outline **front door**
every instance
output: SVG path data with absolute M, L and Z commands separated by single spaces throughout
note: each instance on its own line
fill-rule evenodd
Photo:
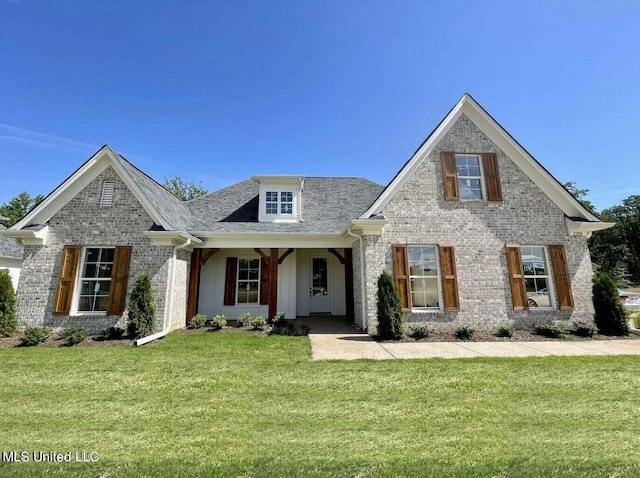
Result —
M 331 313 L 331 301 L 328 284 L 329 277 L 328 264 L 328 257 L 311 257 L 311 276 L 310 299 L 309 309 L 311 314 L 326 313 Z

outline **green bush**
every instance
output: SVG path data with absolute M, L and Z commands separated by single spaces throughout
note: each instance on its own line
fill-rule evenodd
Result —
M 254 320 L 250 312 L 246 312 L 242 314 L 236 319 L 236 325 L 237 327 L 250 326 L 254 325 Z
M 128 314 L 128 333 L 131 338 L 138 339 L 150 335 L 154 332 L 156 320 L 156 312 L 150 278 L 148 275 L 144 274 L 137 277 L 133 287 L 129 303 Z
M 100 337 L 103 340 L 119 340 L 123 338 L 125 332 L 124 328 L 113 326 L 106 329 L 101 332 Z
M 252 320 L 250 325 L 252 325 L 255 330 L 266 330 L 267 326 L 267 321 L 264 317 L 260 316 L 259 316 L 253 319 Z
M 308 335 L 309 331 L 309 327 L 301 324 L 298 320 L 286 322 L 284 325 L 277 325 L 270 331 L 270 335 L 292 336 L 295 337 L 300 336 L 304 336 Z
M 224 315 L 216 315 L 212 320 L 212 321 L 211 325 L 214 330 L 219 330 L 223 328 L 227 323 L 226 319 Z
M 535 334 L 549 338 L 558 338 L 562 337 L 565 332 L 564 327 L 558 325 L 547 323 L 537 324 L 532 327 L 532 330 Z
M 629 335 L 629 330 L 627 313 L 619 297 L 618 289 L 612 278 L 604 272 L 600 272 L 594 279 L 593 288 L 593 303 L 595 311 L 595 323 L 600 333 L 607 335 Z
M 17 306 L 16 303 L 16 297 L 8 270 L 2 269 L 0 272 L 0 336 L 9 337 L 13 335 L 17 329 L 17 320 L 15 316 Z
M 496 334 L 499 338 L 500 337 L 512 338 L 515 334 L 515 330 L 513 326 L 509 325 L 501 325 L 498 329 Z
M 572 324 L 572 331 L 575 335 L 583 337 L 593 337 L 597 332 L 597 328 L 593 322 L 577 321 Z
M 207 318 L 207 316 L 203 314 L 196 314 L 191 320 L 189 324 L 189 328 L 194 329 L 199 329 L 205 326 Z
M 454 334 L 457 339 L 462 340 L 471 340 L 475 334 L 475 330 L 467 326 L 462 326 L 455 330 Z
M 23 346 L 34 346 L 39 344 L 43 342 L 48 338 L 49 330 L 45 327 L 27 327 L 24 332 L 21 342 Z
M 403 337 L 404 331 L 404 315 L 402 311 L 400 299 L 398 291 L 394 284 L 391 276 L 384 270 L 378 279 L 377 302 L 378 334 L 381 339 L 386 340 L 399 340 Z
M 284 313 L 283 312 L 279 312 L 274 315 L 270 321 L 270 323 L 274 325 L 275 326 L 285 326 L 287 323 L 286 317 Z
M 416 340 L 420 340 L 420 339 L 429 337 L 432 331 L 432 329 L 426 326 L 415 326 L 411 327 L 409 335 Z
M 64 345 L 68 346 L 72 346 L 77 344 L 81 342 L 86 338 L 87 334 L 86 330 L 81 327 L 69 327 L 64 329 L 60 334 L 61 339 L 62 338 Z

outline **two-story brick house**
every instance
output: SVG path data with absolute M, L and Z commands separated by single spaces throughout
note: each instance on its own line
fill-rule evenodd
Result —
M 150 274 L 163 330 L 182 327 L 197 313 L 234 318 L 244 312 L 271 317 L 280 310 L 290 317 L 323 314 L 346 316 L 371 333 L 376 333 L 376 281 L 383 269 L 393 273 L 408 321 L 447 327 L 469 325 L 483 329 L 506 323 L 525 326 L 536 321 L 592 319 L 591 266 L 586 239 L 594 231 L 608 227 L 579 203 L 469 95 L 464 95 L 386 187 L 361 178 L 282 176 L 257 176 L 185 203 L 105 145 L 18 224 L 0 234 L 18 239 L 25 246 L 22 276 L 18 288 L 20 325 L 81 325 L 94 332 L 116 323 L 125 311 L 127 295 L 136 274 Z

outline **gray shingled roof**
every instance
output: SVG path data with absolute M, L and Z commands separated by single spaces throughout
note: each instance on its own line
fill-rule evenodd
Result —
M 21 258 L 23 257 L 23 246 L 19 244 L 13 239 L 0 236 L 0 257 Z M 0 230 L 4 230 L 7 228 L 0 224 Z
M 362 178 L 318 177 L 306 177 L 302 197 L 302 223 L 258 223 L 258 205 L 259 186 L 257 182 L 250 179 L 243 181 L 188 202 L 192 218 L 190 231 L 206 231 L 230 233 L 234 232 L 320 234 L 340 234 L 350 221 L 356 218 L 366 210 L 384 189 L 384 186 Z
M 191 214 L 188 205 L 170 192 L 119 154 L 116 154 L 116 157 L 145 196 L 171 228 L 174 230 L 187 231 L 191 222 Z

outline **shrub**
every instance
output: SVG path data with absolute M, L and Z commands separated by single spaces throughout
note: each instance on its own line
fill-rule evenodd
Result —
M 266 330 L 267 326 L 267 321 L 264 317 L 260 316 L 254 318 L 249 325 L 252 325 L 255 330 Z
M 48 337 L 49 330 L 45 327 L 27 327 L 24 332 L 24 334 L 21 339 L 22 345 L 27 346 L 34 346 L 45 341 Z
M 617 286 L 611 277 L 603 271 L 594 279 L 593 290 L 593 301 L 595 312 L 595 323 L 600 333 L 607 335 L 629 335 L 629 328 L 627 320 L 627 314 L 619 297 Z
M 125 330 L 120 327 L 113 326 L 106 329 L 101 332 L 100 337 L 104 340 L 120 340 L 124 336 Z
M 81 327 L 69 327 L 64 329 L 60 334 L 61 339 L 62 338 L 64 345 L 68 346 L 72 346 L 77 344 L 81 342 L 86 338 L 87 334 L 86 330 Z
M 155 330 L 156 312 L 150 278 L 147 274 L 137 276 L 133 287 L 129 303 L 128 316 L 128 332 L 129 336 L 136 339 L 150 335 Z
M 575 335 L 583 337 L 592 337 L 596 334 L 597 330 L 596 325 L 592 322 L 581 321 L 577 321 L 572 324 L 572 331 Z
M 242 314 L 237 318 L 236 323 L 237 327 L 250 326 L 254 325 L 254 320 L 250 312 L 246 312 Z
M 404 315 L 401 308 L 399 293 L 393 282 L 392 277 L 384 270 L 378 279 L 377 302 L 378 334 L 381 339 L 386 339 L 399 340 L 403 337 L 404 331 Z
M 13 335 L 17 329 L 17 320 L 15 316 L 16 310 L 16 297 L 8 270 L 4 269 L 0 271 L 0 336 L 8 337 Z
M 189 328 L 194 329 L 199 329 L 205 326 L 207 318 L 207 316 L 203 314 L 196 314 L 191 320 L 189 324 Z
M 542 336 L 550 338 L 560 338 L 565 333 L 565 329 L 561 326 L 553 324 L 547 323 L 537 324 L 532 327 L 532 331 L 536 334 Z
M 475 332 L 475 330 L 467 326 L 462 326 L 457 329 L 454 333 L 455 337 L 460 340 L 470 340 L 472 339 Z
M 309 327 L 300 323 L 301 322 L 297 321 L 288 322 L 283 325 L 278 325 L 274 326 L 269 335 L 294 336 L 304 336 L 308 335 Z
M 509 325 L 501 325 L 498 329 L 496 334 L 499 338 L 500 337 L 512 338 L 515 334 L 515 330 L 513 326 Z
M 213 329 L 215 330 L 219 330 L 223 328 L 227 323 L 226 319 L 224 315 L 216 315 L 212 320 L 211 324 Z
M 285 326 L 287 323 L 286 317 L 284 313 L 282 312 L 277 312 L 273 317 L 270 322 L 272 324 L 275 326 Z
M 429 337 L 432 331 L 433 330 L 426 326 L 415 326 L 410 329 L 410 331 L 409 335 L 416 340 Z

